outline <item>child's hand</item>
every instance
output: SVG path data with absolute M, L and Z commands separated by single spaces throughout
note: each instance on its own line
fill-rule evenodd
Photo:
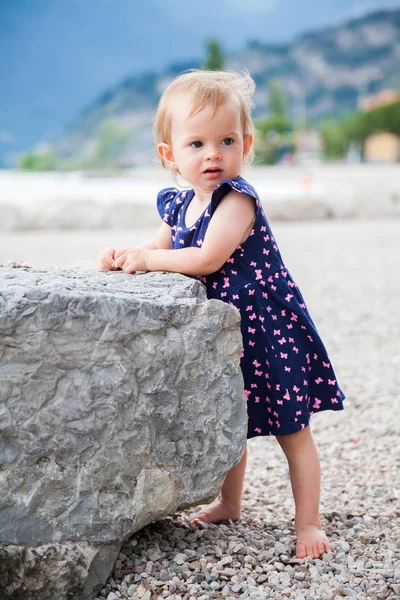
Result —
M 107 247 L 100 252 L 98 258 L 98 269 L 102 271 L 112 270 L 116 270 L 114 262 L 115 256 L 115 248 Z
M 115 259 L 114 263 L 116 268 L 120 268 L 126 273 L 133 274 L 137 271 L 146 271 L 147 269 L 144 256 L 145 254 L 145 249 L 137 248 L 130 248 L 128 249 L 123 249 L 116 252 L 114 257 Z

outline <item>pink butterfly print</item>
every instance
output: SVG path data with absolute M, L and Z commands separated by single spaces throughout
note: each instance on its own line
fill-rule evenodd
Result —
M 313 358 L 315 360 L 317 360 L 318 356 L 316 353 L 314 353 Z
M 296 393 L 301 390 L 299 389 L 301 388 L 299 388 L 295 385 L 294 384 L 293 389 Z
M 287 324 L 287 328 L 289 329 L 293 329 L 293 324 Z
M 260 397 L 255 397 L 255 403 L 259 403 L 260 401 Z
M 286 359 L 288 358 L 288 354 L 286 353 L 282 353 L 281 351 L 280 356 L 282 359 Z
M 282 338 L 278 340 L 278 343 L 282 345 L 285 343 L 286 343 L 286 339 L 287 338 L 283 337 Z
M 329 362 L 325 362 L 323 361 L 322 363 L 324 367 L 328 368 L 330 367 L 330 363 Z
M 255 291 L 254 289 L 250 290 L 249 291 L 249 295 L 254 295 Z
M 197 228 L 195 225 L 191 227 L 190 230 L 191 231 L 195 231 Z
M 201 246 L 203 242 L 203 240 L 201 239 L 196 242 L 198 246 Z
M 262 324 L 261 328 L 264 334 L 266 331 L 266 330 Z
M 292 312 L 291 315 L 291 319 L 289 320 L 297 322 L 298 320 L 298 315 L 296 315 L 296 314 Z
M 266 286 L 264 285 L 266 285 L 265 281 L 261 279 L 260 281 L 260 285 Z
M 301 324 L 301 329 L 305 330 L 306 328 L 306 326 L 302 325 Z
M 262 296 L 266 299 L 268 299 L 268 294 L 264 292 L 262 292 Z
M 310 362 L 310 357 L 308 352 L 306 355 L 307 364 L 310 364 L 311 360 Z
M 261 364 L 261 362 L 260 364 L 257 360 L 255 360 L 251 363 L 257 368 L 262 365 Z
M 255 267 L 257 266 L 257 263 L 253 261 L 250 263 L 250 266 Z
M 297 401 L 301 402 L 303 400 L 303 396 L 296 395 L 298 396 L 296 396 L 297 400 Z
M 271 419 L 269 417 L 268 422 L 270 426 L 273 426 L 273 423 Z
M 263 316 L 259 315 L 259 320 L 263 323 L 265 319 Z
M 253 228 L 252 230 L 249 235 L 249 236 L 253 236 L 255 234 L 255 230 Z
M 233 300 L 237 299 L 238 300 L 239 299 L 239 295 L 235 294 L 233 296 Z
M 256 330 L 255 328 L 248 327 L 248 333 L 250 333 L 254 334 Z
M 271 384 L 267 382 L 267 388 L 270 390 L 272 386 L 271 385 Z
M 297 354 L 299 353 L 299 349 L 295 346 L 293 346 L 292 350 Z
M 284 367 L 285 371 L 290 372 L 291 371 L 291 367 L 288 367 L 286 366 Z
M 306 368 L 305 367 L 301 367 L 302 372 L 306 372 Z
M 281 311 L 281 316 L 286 316 L 286 310 L 284 309 L 282 310 Z
M 268 235 L 264 236 L 264 241 L 268 241 L 270 238 L 271 237 L 267 234 Z
M 262 376 L 263 372 L 264 371 L 261 371 L 255 370 L 255 375 L 258 376 Z
M 306 305 L 303 303 L 301 303 L 300 306 L 301 308 L 306 309 Z
M 261 269 L 257 269 L 255 270 L 256 276 L 256 280 L 258 280 L 262 279 L 262 271 Z
M 277 320 L 277 315 L 272 315 L 272 320 Z
M 339 390 L 336 392 L 337 397 L 338 396 L 342 395 L 341 394 Z
M 269 396 L 265 396 L 267 397 L 265 398 L 267 403 L 271 403 L 271 400 Z M 272 409 L 269 407 L 267 407 L 268 412 L 271 412 Z
M 251 346 L 255 346 L 255 342 L 253 341 L 249 341 L 249 345 Z
M 293 296 L 292 294 L 287 294 L 287 296 L 285 298 L 286 301 L 290 302 L 290 301 Z
M 259 428 L 255 428 L 255 430 L 254 431 L 260 434 L 261 434 L 262 430 Z
M 248 317 L 250 318 L 248 319 L 252 320 L 256 319 L 256 314 L 254 313 Z
M 335 385 L 336 383 L 336 379 L 330 380 L 329 378 L 328 380 L 328 384 L 331 385 Z
M 269 379 L 270 377 L 269 373 L 265 373 L 265 379 Z
M 307 380 L 303 380 L 303 385 L 308 386 L 308 381 Z
M 246 390 L 244 390 L 244 394 L 246 398 L 246 400 L 248 400 L 251 393 L 250 391 Z
M 246 311 L 253 311 L 253 305 L 247 305 L 246 307 Z
M 321 404 L 321 400 L 320 400 L 317 398 L 316 397 L 313 405 L 313 408 L 319 409 Z
M 164 216 L 163 220 L 166 222 L 168 222 L 169 214 L 170 213 L 165 213 Z
M 277 404 L 282 405 L 283 405 L 283 400 L 277 400 Z
M 276 384 L 276 390 L 279 391 L 280 391 L 280 384 Z
M 176 199 L 176 204 L 178 205 L 182 204 L 182 199 Z M 182 193 L 182 198 L 184 198 L 184 196 Z
M 230 277 L 224 277 L 224 283 L 223 288 L 225 288 L 230 287 L 229 278 Z
M 331 398 L 331 403 L 333 404 L 337 404 L 339 403 L 337 399 L 335 398 Z
M 270 251 L 264 248 L 263 249 L 263 254 L 265 255 L 269 255 Z
M 289 343 L 294 343 L 294 338 L 290 337 L 289 338 Z
M 237 271 L 232 270 L 232 272 L 231 270 L 232 275 L 237 275 Z
M 319 378 L 315 379 L 315 382 L 318 384 L 322 383 L 324 381 L 321 377 L 317 377 Z
M 178 231 L 182 231 L 184 229 L 182 227 L 178 226 L 177 229 Z
M 228 258 L 226 262 L 230 263 L 234 263 L 234 260 L 236 259 L 232 258 Z
M 277 412 L 275 411 L 274 410 L 273 415 L 274 417 L 278 418 L 279 416 Z
M 276 424 L 276 426 L 279 430 L 280 426 L 280 423 L 277 419 Z
M 175 241 L 176 237 L 177 236 L 172 236 L 172 241 Z
M 275 251 L 278 251 L 278 248 L 276 244 L 274 244 L 273 247 Z
M 182 245 L 184 245 L 185 241 L 184 243 L 184 240 L 179 240 L 179 243 Z
M 277 288 L 276 286 L 272 285 L 271 284 L 271 289 L 275 291 Z
M 267 262 L 265 262 L 265 267 L 269 269 L 271 266 L 271 264 Z
M 274 330 L 273 333 L 275 335 L 281 335 L 281 331 L 278 329 L 279 330 Z
M 227 296 L 227 293 L 225 292 L 221 292 L 220 296 L 222 297 L 220 298 L 225 297 Z
M 305 428 L 305 424 L 301 424 L 301 429 L 304 429 Z
M 241 358 L 245 357 L 244 356 L 244 350 L 242 350 L 240 357 Z
M 286 392 L 284 396 L 283 397 L 284 399 L 289 400 L 290 400 L 290 395 L 288 389 L 286 389 Z
M 257 388 L 257 384 L 253 384 L 252 382 L 251 387 L 252 388 Z M 259 367 L 259 362 L 258 365 Z M 256 360 L 255 362 L 257 362 Z M 257 366 L 256 364 L 255 366 Z
M 207 277 L 201 276 L 198 278 L 204 283 L 206 283 L 207 279 L 205 278 Z
M 215 288 L 216 290 L 218 283 L 217 282 L 213 282 L 212 286 L 214 290 Z
M 206 210 L 205 217 L 209 217 L 210 215 L 211 214 L 207 211 Z
M 261 226 L 260 229 L 261 232 L 266 232 L 266 226 Z
M 296 412 L 296 416 L 300 416 L 302 414 L 301 410 L 297 411 Z
M 268 282 L 271 283 L 273 282 L 273 277 L 271 274 L 268 278 Z
M 223 269 L 221 269 L 220 272 L 221 274 L 226 275 L 226 271 Z

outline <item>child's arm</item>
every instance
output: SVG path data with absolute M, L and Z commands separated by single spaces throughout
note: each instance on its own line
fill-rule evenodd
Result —
M 171 229 L 164 221 L 151 240 L 146 241 L 136 245 L 132 248 L 144 250 L 169 249 L 171 248 Z M 98 268 L 101 270 L 115 270 L 121 267 L 115 266 L 115 260 L 123 254 L 128 252 L 133 249 L 122 249 L 117 251 L 113 248 L 107 247 L 100 252 L 98 258 Z
M 156 271 L 169 271 L 178 272 L 189 275 L 206 275 L 219 270 L 241 242 L 246 231 L 254 218 L 255 212 L 255 206 L 254 199 L 247 195 L 232 191 L 223 198 L 211 219 L 201 248 L 189 248 L 173 250 L 167 249 L 132 249 L 119 256 L 114 264 L 128 273 L 132 273 L 137 270 Z

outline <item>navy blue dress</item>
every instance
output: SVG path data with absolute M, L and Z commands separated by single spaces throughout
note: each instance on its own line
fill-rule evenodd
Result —
M 211 218 L 221 199 L 232 190 L 254 197 L 256 209 L 256 217 L 252 231 L 246 241 L 236 249 L 220 270 L 209 275 L 197 277 L 206 285 L 208 298 L 218 299 L 235 306 L 240 311 L 243 346 L 241 364 L 248 410 L 248 438 L 263 435 L 286 435 L 296 432 L 309 424 L 310 417 L 313 413 L 325 410 L 342 410 L 345 396 L 339 386 L 326 350 L 310 315 L 299 289 L 285 266 L 255 189 L 240 176 L 233 180 L 226 180 L 217 186 L 212 195 L 210 203 L 195 223 L 189 229 L 185 225 L 185 212 L 194 194 L 194 190 L 179 191 L 175 188 L 168 188 L 160 191 L 157 198 L 157 206 L 161 217 L 171 228 L 172 248 L 201 247 Z

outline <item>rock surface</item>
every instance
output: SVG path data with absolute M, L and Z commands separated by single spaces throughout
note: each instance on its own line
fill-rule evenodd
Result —
M 123 541 L 140 528 L 181 508 L 214 498 L 227 471 L 240 457 L 245 444 L 247 419 L 239 362 L 241 343 L 238 312 L 220 301 L 208 301 L 203 286 L 196 280 L 176 274 L 150 273 L 131 276 L 118 272 L 0 268 L 0 565 L 0 597 L 5 600 L 88 598 L 107 578 Z

